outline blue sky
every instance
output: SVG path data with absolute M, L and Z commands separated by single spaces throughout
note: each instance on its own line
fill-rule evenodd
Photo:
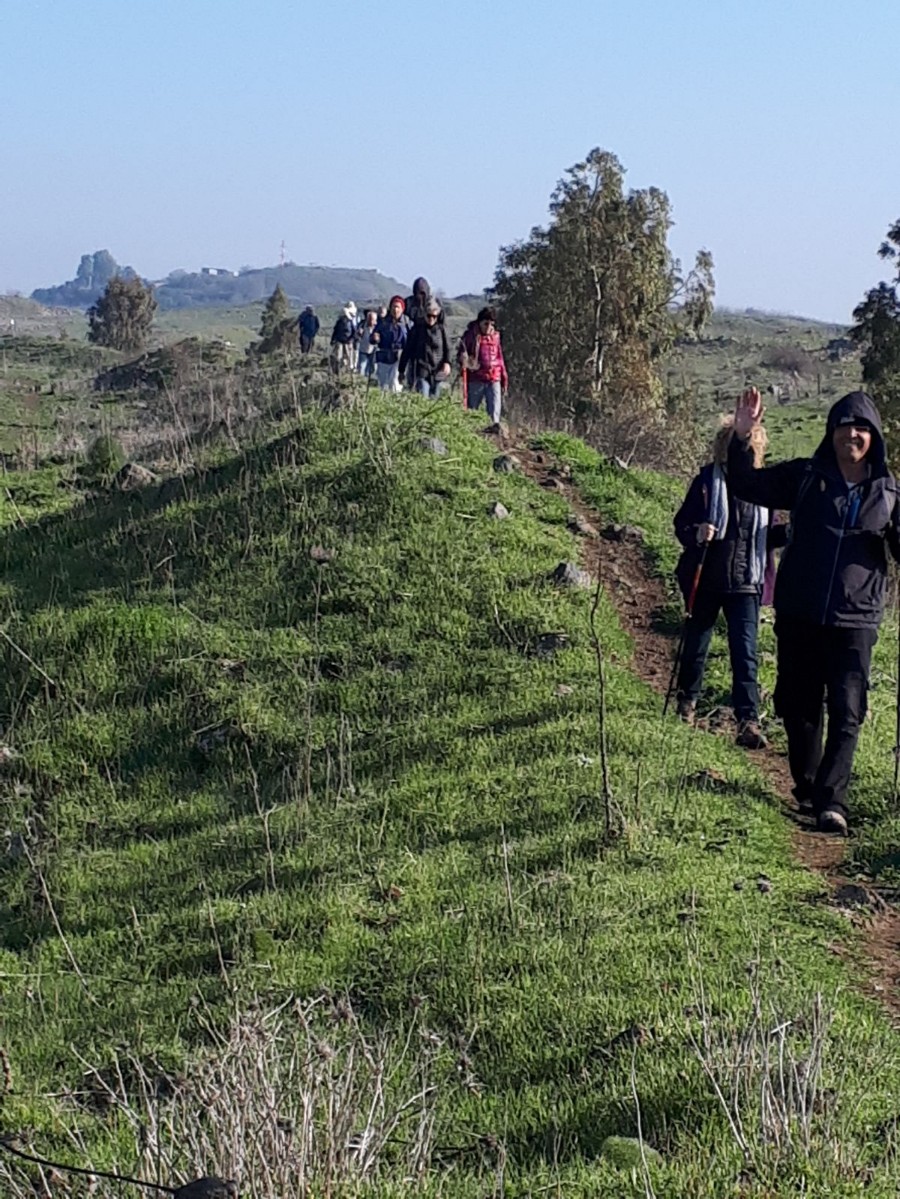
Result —
M 892 134 L 900 99 L 896 52 L 900 23 L 898 0 L 752 0 L 584 0 L 358 4 L 315 5 L 289 0 L 0 0 L 0 289 L 25 291 L 71 278 L 82 253 L 104 248 L 151 279 L 178 267 L 265 265 L 277 263 L 281 241 L 294 262 L 376 267 L 407 282 L 420 272 L 449 294 L 479 289 L 491 281 L 499 249 L 546 220 L 549 195 L 563 171 L 597 145 L 619 156 L 631 187 L 658 186 L 668 193 L 674 210 L 673 249 L 686 262 L 701 245 L 715 255 L 719 302 L 845 321 L 865 290 L 885 274 L 875 252 L 889 224 L 900 216 L 900 160 Z

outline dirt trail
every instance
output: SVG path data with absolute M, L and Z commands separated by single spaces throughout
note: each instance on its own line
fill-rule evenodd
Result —
M 785 757 L 770 748 L 749 755 L 782 801 L 784 814 L 793 823 L 793 845 L 796 856 L 806 867 L 821 874 L 834 904 L 848 910 L 854 922 L 860 926 L 865 990 L 883 1002 L 893 1016 L 900 1019 L 900 910 L 864 880 L 851 878 L 842 870 L 847 847 L 844 839 L 816 833 L 812 819 L 799 811 L 791 793 L 792 780 Z M 634 642 L 633 668 L 639 677 L 664 696 L 672 667 L 674 648 L 671 638 L 658 631 L 659 617 L 667 601 L 663 581 L 650 570 L 639 542 L 608 540 L 600 536 L 582 537 L 582 563 L 594 577 L 600 577 L 624 627 Z M 556 491 L 579 517 L 599 531 L 608 524 L 601 513 L 583 501 L 566 466 L 557 463 L 547 451 L 530 448 L 525 438 L 504 430 L 490 439 L 519 461 L 523 473 L 545 489 Z

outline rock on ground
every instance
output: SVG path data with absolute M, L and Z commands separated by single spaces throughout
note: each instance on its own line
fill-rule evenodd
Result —
M 571 562 L 561 562 L 554 570 L 551 575 L 551 579 L 556 585 L 566 587 L 588 588 L 592 587 L 592 580 L 589 573 Z

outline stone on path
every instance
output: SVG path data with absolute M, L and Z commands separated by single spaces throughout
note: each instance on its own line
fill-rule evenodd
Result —
M 551 579 L 556 585 L 565 587 L 588 588 L 592 587 L 592 580 L 590 574 L 572 562 L 561 562 L 554 570 L 551 575 Z
M 611 524 L 604 527 L 601 531 L 601 535 L 604 539 L 621 543 L 628 542 L 643 542 L 645 535 L 644 531 L 641 527 L 627 524 Z
M 488 510 L 489 514 L 493 519 L 502 520 L 509 517 L 509 511 L 501 502 L 497 501 L 489 506 Z
M 440 438 L 434 437 L 422 437 L 418 443 L 419 447 L 438 456 L 447 456 L 448 452 L 447 446 Z
M 519 461 L 514 455 L 502 454 L 493 459 L 493 468 L 495 472 L 502 473 L 513 473 L 517 472 L 521 469 L 521 465 Z

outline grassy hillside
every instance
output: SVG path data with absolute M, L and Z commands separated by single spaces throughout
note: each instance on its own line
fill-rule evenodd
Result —
M 599 756 L 597 667 L 589 630 L 590 592 L 558 590 L 547 575 L 576 552 L 562 500 L 516 475 L 497 474 L 477 416 L 443 404 L 369 397 L 370 402 L 261 429 L 255 444 L 219 452 L 198 475 L 161 491 L 103 497 L 27 526 L 7 506 L 2 541 L 4 743 L 0 781 L 0 1050 L 5 1064 L 0 1130 L 25 1130 L 33 1149 L 167 1181 L 207 1170 L 239 1175 L 247 1195 L 356 1194 L 700 1196 L 895 1195 L 898 1040 L 879 1010 L 856 995 L 832 946 L 852 936 L 846 918 L 822 903 L 822 884 L 792 863 L 788 828 L 752 764 L 727 742 L 660 720 L 658 700 L 628 672 L 629 646 L 604 598 L 598 613 L 606 670 L 610 789 L 625 821 L 620 838 L 606 835 Z M 611 469 L 577 443 L 561 442 L 592 498 L 645 524 L 660 562 L 674 485 Z M 0 1157 L 5 1194 L 25 1195 L 22 1172 Z M 606 1137 L 641 1135 L 646 1149 L 606 1144 Z M 488 514 L 497 499 L 511 512 L 505 521 Z

